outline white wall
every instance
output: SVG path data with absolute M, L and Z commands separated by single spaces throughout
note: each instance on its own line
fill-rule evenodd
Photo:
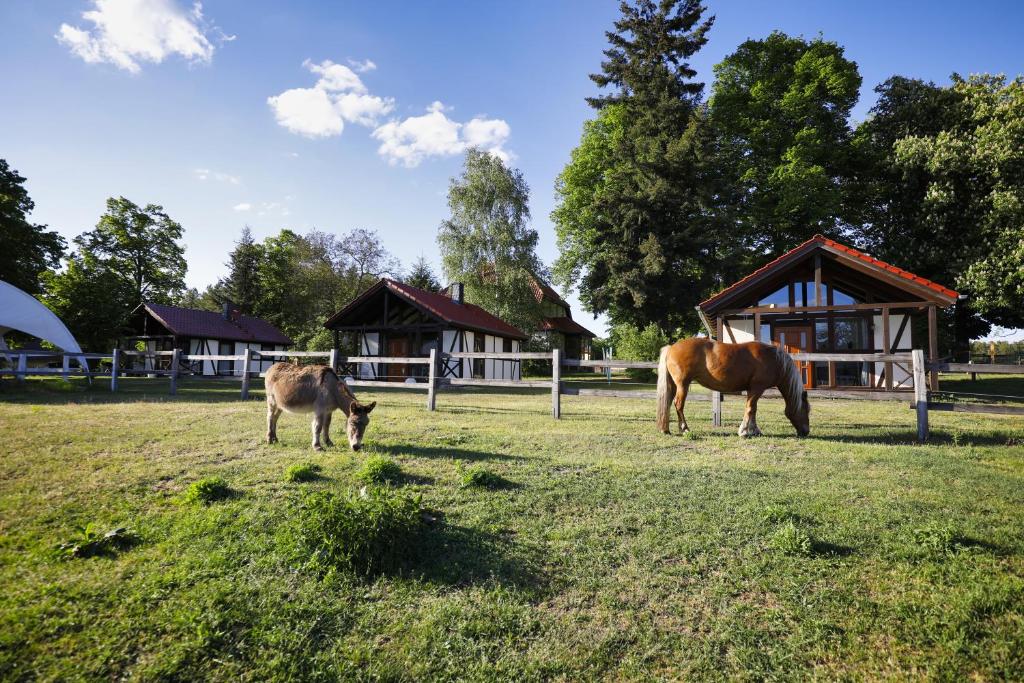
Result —
M 875 348 L 884 350 L 883 341 L 882 315 L 874 315 L 873 323 L 874 331 L 874 339 L 873 343 Z M 904 319 L 909 314 L 898 314 L 890 313 L 890 343 L 895 342 L 897 333 Z M 911 330 L 911 322 L 908 323 L 896 348 L 896 352 L 908 351 L 912 349 Z M 910 381 L 911 375 L 905 370 L 893 364 L 893 385 L 897 386 L 903 381 L 905 386 L 912 386 Z M 875 370 L 876 381 L 884 369 L 884 363 L 875 363 Z
M 733 337 L 735 337 L 735 343 L 743 343 L 755 341 L 753 331 L 754 325 L 752 319 L 741 319 L 737 320 L 729 320 L 729 326 L 733 332 L 731 337 L 727 329 L 724 333 L 724 342 L 733 343 Z

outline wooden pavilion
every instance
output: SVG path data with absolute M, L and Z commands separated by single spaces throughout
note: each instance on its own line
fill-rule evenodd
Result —
M 819 234 L 699 304 L 697 310 L 711 337 L 733 343 L 756 340 L 781 345 L 792 352 L 871 353 L 895 353 L 926 345 L 929 359 L 938 359 L 937 310 L 954 305 L 959 295 L 954 291 L 823 236 Z M 912 370 L 901 363 L 839 362 L 800 362 L 806 388 L 880 389 L 891 390 L 910 389 Z M 931 389 L 938 389 L 936 373 L 931 374 Z

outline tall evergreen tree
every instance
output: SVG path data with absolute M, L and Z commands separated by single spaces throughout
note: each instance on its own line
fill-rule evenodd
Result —
M 580 146 L 556 183 L 560 203 L 552 215 L 562 252 L 555 266 L 556 281 L 567 287 L 578 285 L 583 306 L 594 313 L 608 313 L 611 320 L 645 326 L 652 321 L 667 330 L 698 327 L 693 308 L 711 286 L 715 269 L 713 246 L 716 240 L 704 160 L 711 143 L 700 108 L 703 84 L 694 80 L 696 73 L 687 61 L 704 45 L 714 18 L 703 19 L 704 8 L 696 0 L 639 0 L 633 4 L 624 1 L 614 31 L 606 33 L 610 44 L 600 73 L 591 76 L 595 84 L 610 91 L 587 100 L 599 112 L 596 121 L 587 125 Z
M 230 300 L 246 312 L 252 314 L 256 311 L 260 300 L 259 271 L 264 255 L 262 246 L 255 242 L 249 227 L 245 226 L 229 257 L 229 274 L 222 282 L 221 289 L 224 297 Z
M 58 233 L 46 230 L 46 226 L 31 223 L 27 218 L 35 206 L 24 186 L 26 179 L 8 165 L 6 160 L 0 158 L 0 245 L 0 279 L 34 295 L 40 291 L 39 282 L 40 274 L 49 269 L 57 267 L 66 245 L 65 241 Z
M 404 277 L 403 281 L 407 284 L 428 291 L 435 292 L 439 291 L 442 287 L 425 257 L 421 255 L 412 265 L 408 274 Z

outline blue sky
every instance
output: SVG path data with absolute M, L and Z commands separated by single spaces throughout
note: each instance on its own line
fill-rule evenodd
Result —
M 199 13 L 189 0 L 42 0 L 0 4 L 0 64 L 7 75 L 0 99 L 0 154 L 24 175 L 37 208 L 33 216 L 70 238 L 94 226 L 108 196 L 123 195 L 138 203 L 158 202 L 185 227 L 190 285 L 202 288 L 223 274 L 225 257 L 245 223 L 261 238 L 286 227 L 302 232 L 314 228 L 340 233 L 356 227 L 376 228 L 394 254 L 406 264 L 422 254 L 437 266 L 436 227 L 446 215 L 447 180 L 459 171 L 462 148 L 474 141 L 510 158 L 530 182 L 533 222 L 541 236 L 540 256 L 549 263 L 558 255 L 549 215 L 554 203 L 553 182 L 579 138 L 582 122 L 592 114 L 583 100 L 595 90 L 587 75 L 598 68 L 607 31 L 618 14 L 617 2 L 276 2 L 207 0 Z M 1019 27 L 1024 26 L 1024 3 L 882 2 L 708 2 L 717 18 L 709 43 L 692 62 L 710 87 L 711 67 L 747 38 L 761 38 L 773 30 L 838 41 L 858 64 L 864 83 L 854 118 L 864 118 L 874 101 L 873 87 L 895 73 L 947 83 L 951 72 L 1024 73 Z M 577 308 L 576 317 L 600 334 L 605 325 Z

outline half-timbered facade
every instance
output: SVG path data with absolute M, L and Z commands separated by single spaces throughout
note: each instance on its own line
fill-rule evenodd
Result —
M 326 321 L 325 327 L 335 332 L 335 346 L 341 356 L 428 357 L 432 348 L 447 352 L 517 352 L 527 336 L 521 331 L 479 307 L 464 301 L 462 285 L 453 285 L 444 293 L 431 292 L 383 278 Z M 446 359 L 439 369 L 442 377 L 519 380 L 521 376 L 520 361 L 500 359 Z M 419 364 L 359 363 L 340 368 L 341 373 L 369 380 L 406 381 L 426 380 L 427 366 Z
M 564 359 L 591 360 L 591 343 L 596 335 L 572 319 L 571 307 L 552 287 L 538 278 L 534 278 L 535 295 L 540 305 L 544 316 L 536 336 L 546 340 L 551 348 L 561 348 Z
M 267 321 L 242 314 L 238 308 L 229 303 L 225 303 L 221 312 L 217 312 L 144 302 L 133 311 L 130 322 L 133 333 L 122 341 L 122 347 L 128 350 L 163 351 L 180 350 L 183 355 L 241 355 L 246 348 L 256 351 L 284 351 L 293 344 L 291 339 Z M 184 363 L 180 370 L 206 376 L 240 376 L 242 372 L 242 361 L 228 360 L 202 360 Z M 278 359 L 269 357 L 251 362 L 250 374 L 266 372 Z M 151 370 L 161 363 L 168 364 L 168 359 L 155 360 L 152 356 L 138 359 L 136 369 Z
M 931 360 L 938 359 L 937 312 L 956 303 L 957 292 L 830 239 L 817 235 L 698 305 L 698 311 L 710 335 L 721 341 L 736 343 L 755 340 L 780 344 L 792 352 L 849 353 L 893 353 L 926 347 Z M 799 362 L 806 387 L 902 389 L 912 384 L 911 369 L 900 362 Z M 933 388 L 937 388 L 937 377 L 932 375 Z

